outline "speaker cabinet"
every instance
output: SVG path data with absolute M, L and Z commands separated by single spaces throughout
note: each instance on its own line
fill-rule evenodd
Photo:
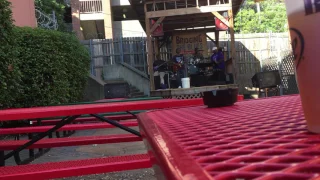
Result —
M 254 87 L 262 89 L 265 88 L 271 88 L 276 87 L 281 84 L 281 82 L 280 75 L 278 70 L 274 70 L 276 71 L 272 71 L 256 73 L 252 78 L 252 82 L 253 86 Z

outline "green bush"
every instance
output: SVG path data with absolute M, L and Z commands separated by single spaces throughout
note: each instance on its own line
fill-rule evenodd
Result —
M 54 105 L 64 103 L 76 102 L 82 99 L 89 72 L 90 60 L 88 51 L 79 41 L 75 35 L 51 30 L 46 30 L 38 28 L 33 29 L 24 27 L 25 28 L 15 28 L 14 32 L 16 41 L 16 47 L 18 51 L 19 66 L 21 73 L 21 79 L 22 83 L 21 90 L 21 94 L 17 97 L 15 106 L 24 107 Z
M 13 25 L 11 5 L 7 0 L 0 0 L 0 69 L 0 109 L 23 107 L 45 106 L 76 102 L 82 99 L 89 72 L 90 60 L 88 51 L 78 40 L 75 35 L 61 32 L 36 28 L 20 28 Z
M 17 52 L 15 48 L 14 31 L 13 32 L 14 27 L 12 18 L 11 3 L 6 0 L 0 0 L 0 44 L 1 42 L 0 49 L 0 104 L 0 108 L 13 107 L 16 98 L 21 92 L 19 87 L 21 83 L 20 79 L 21 75 L 18 66 L 18 60 L 16 56 Z

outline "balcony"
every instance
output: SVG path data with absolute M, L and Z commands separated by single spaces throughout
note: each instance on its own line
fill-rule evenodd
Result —
M 80 13 L 102 13 L 103 11 L 102 4 L 102 0 L 80 0 Z
M 102 0 L 79 0 L 80 4 L 80 20 L 103 20 L 104 18 L 103 13 Z
M 102 4 L 102 0 L 79 0 L 80 4 L 80 20 L 103 20 L 104 18 L 103 8 Z M 137 20 L 138 18 L 135 11 L 132 8 L 128 0 L 112 0 L 111 2 L 113 20 L 115 21 L 130 20 Z M 104 13 L 111 16 L 111 12 L 106 12 Z

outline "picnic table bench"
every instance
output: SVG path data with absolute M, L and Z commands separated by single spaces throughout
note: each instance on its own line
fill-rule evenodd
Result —
M 141 140 L 141 136 L 139 132 L 128 127 L 130 126 L 136 126 L 138 122 L 130 120 L 123 122 L 118 122 L 98 114 L 100 113 L 123 112 L 141 110 L 145 110 L 191 106 L 203 104 L 202 99 L 192 99 L 190 100 L 155 100 L 131 102 L 125 102 L 105 103 L 74 105 L 30 108 L 12 109 L 4 110 L 0 111 L 0 121 L 33 120 L 60 116 L 64 118 L 52 126 L 38 126 L 36 127 L 1 129 L 0 134 L 13 133 L 28 133 L 41 132 L 29 140 L 24 140 L 5 142 L 0 142 L 0 165 L 4 165 L 4 160 L 10 158 L 24 149 L 42 148 L 66 146 L 103 143 L 126 142 L 137 141 Z M 148 155 L 135 155 L 120 157 L 112 157 L 97 159 L 93 159 L 77 161 L 69 161 L 57 163 L 51 163 L 31 165 L 25 165 L 10 167 L 0 167 L 0 179 L 18 179 L 22 177 L 27 178 L 34 178 L 38 179 L 49 178 L 54 178 L 83 175 L 95 173 L 105 173 L 114 171 L 135 169 L 151 167 L 150 159 Z M 56 131 L 71 130 L 79 130 L 95 128 L 108 128 L 113 126 L 120 128 L 133 134 L 134 135 L 116 135 L 96 137 L 68 138 L 59 138 L 43 139 L 47 136 Z M 87 124 L 71 124 L 75 119 L 87 113 L 93 117 L 109 124 L 102 125 L 101 123 Z M 4 150 L 13 150 L 8 153 L 4 155 Z
M 229 107 L 209 108 L 202 106 L 171 109 L 157 110 L 139 114 L 138 118 L 141 134 L 147 144 L 153 167 L 155 167 L 156 175 L 161 179 L 179 180 L 192 179 L 204 180 L 208 179 L 223 180 L 249 179 L 268 180 L 295 180 L 320 179 L 320 135 L 309 133 L 308 134 L 299 95 L 243 101 Z

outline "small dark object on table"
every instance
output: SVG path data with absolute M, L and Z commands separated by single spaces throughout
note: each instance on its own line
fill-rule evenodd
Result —
M 204 104 L 208 106 L 210 108 L 217 107 L 230 106 L 237 102 L 238 90 L 238 88 L 231 88 L 227 89 L 217 90 L 203 92 L 203 98 Z

